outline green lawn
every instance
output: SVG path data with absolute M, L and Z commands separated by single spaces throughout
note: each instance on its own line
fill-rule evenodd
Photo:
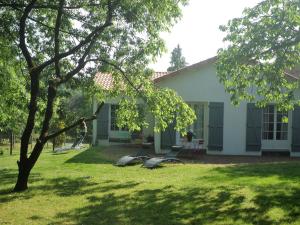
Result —
M 30 180 L 30 189 L 23 193 L 11 193 L 17 174 L 16 167 L 17 155 L 11 156 L 6 155 L 0 156 L 0 224 L 102 224 L 141 224 L 145 225 L 158 224 L 260 224 L 300 224 L 300 162 L 269 164 L 237 165 L 178 164 L 170 164 L 158 169 L 150 170 L 142 168 L 138 165 L 124 168 L 119 168 L 112 165 L 113 156 L 107 155 L 105 151 L 100 149 L 90 149 L 83 151 L 73 151 L 62 154 L 54 154 L 50 151 L 43 153 L 32 173 Z

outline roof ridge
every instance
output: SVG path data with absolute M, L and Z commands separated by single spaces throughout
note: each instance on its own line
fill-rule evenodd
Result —
M 156 82 L 158 82 L 162 80 L 167 78 L 172 77 L 182 72 L 183 71 L 184 71 L 195 68 L 200 67 L 206 65 L 210 63 L 212 63 L 216 62 L 217 58 L 217 56 L 215 56 L 210 58 L 209 58 L 205 60 L 203 60 L 199 62 L 189 65 L 180 69 L 169 73 L 164 76 L 159 77 L 154 80 Z

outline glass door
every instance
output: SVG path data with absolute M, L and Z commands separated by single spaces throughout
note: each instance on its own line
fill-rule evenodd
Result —
M 289 148 L 288 137 L 288 113 L 278 111 L 276 107 L 273 105 L 268 105 L 267 107 L 263 109 L 263 116 L 262 137 L 262 148 L 265 149 L 281 149 L 279 150 L 287 149 Z

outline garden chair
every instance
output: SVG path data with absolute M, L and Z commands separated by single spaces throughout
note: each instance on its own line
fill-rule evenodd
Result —
M 172 146 L 172 150 L 163 157 L 155 157 L 147 159 L 145 159 L 142 166 L 149 169 L 152 169 L 160 166 L 161 163 L 169 162 L 184 163 L 184 162 L 177 158 L 177 156 L 182 149 L 180 146 Z
M 150 159 L 150 157 L 146 154 L 145 154 L 143 150 L 139 150 L 138 153 L 133 156 L 129 155 L 124 156 L 119 159 L 115 164 L 117 166 L 124 166 L 131 165 L 139 163 L 141 163 L 145 160 Z

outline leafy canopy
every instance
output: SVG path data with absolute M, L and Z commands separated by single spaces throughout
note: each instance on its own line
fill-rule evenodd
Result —
M 182 50 L 180 46 L 179 47 L 179 43 L 176 48 L 174 48 L 171 54 L 171 56 L 170 67 L 166 70 L 169 71 L 169 72 L 178 70 L 186 66 L 187 64 L 185 60 L 185 58 L 182 54 Z
M 8 47 L 7 44 L 8 44 L 7 40 L 2 40 L 1 39 L 0 50 L 0 88 L 1 92 L 0 103 L 0 132 L 5 131 L 10 131 L 19 132 L 26 117 L 26 108 L 24 104 L 22 104 L 28 100 L 28 95 L 26 92 L 26 88 L 27 84 L 25 75 L 21 71 L 22 66 L 14 57 L 14 50 Z
M 245 9 L 243 13 L 243 17 L 233 19 L 224 26 L 220 26 L 221 30 L 227 33 L 224 39 L 228 47 L 219 50 L 218 57 L 217 69 L 220 80 L 224 85 L 226 90 L 231 96 L 232 103 L 236 104 L 244 100 L 252 101 L 257 100 L 258 105 L 263 106 L 269 103 L 276 103 L 283 110 L 291 110 L 295 104 L 300 103 L 294 92 L 298 87 L 298 81 L 290 75 L 300 67 L 300 5 L 299 0 L 266 0 L 251 8 Z
M 20 2 L 2 1 L 0 5 L 0 32 L 1 38 L 9 40 L 8 48 L 12 47 L 16 48 L 20 38 L 21 20 L 29 6 L 32 8 L 25 22 L 26 47 L 28 52 L 24 51 L 25 47 L 23 42 L 22 54 L 15 54 L 14 57 L 27 63 L 27 74 L 35 69 L 40 72 L 38 76 L 39 88 L 38 101 L 42 102 L 44 106 L 49 102 L 47 91 L 50 84 L 55 84 L 56 90 L 56 101 L 53 105 L 54 111 L 59 103 L 59 99 L 64 97 L 66 91 L 86 87 L 90 92 L 90 96 L 95 96 L 100 102 L 108 97 L 123 96 L 120 102 L 121 106 L 119 116 L 122 125 L 134 130 L 146 125 L 145 120 L 140 118 L 138 104 L 140 100 L 147 103 L 147 108 L 157 119 L 156 130 L 165 129 L 168 124 L 176 118 L 177 124 L 176 129 L 183 131 L 195 118 L 194 113 L 174 91 L 161 89 L 157 90 L 151 80 L 151 71 L 144 68 L 166 49 L 160 35 L 161 31 L 169 31 L 171 27 L 181 16 L 181 11 L 180 7 L 186 4 L 188 0 L 147 0 L 143 1 L 121 0 L 87 1 L 83 0 L 58 0 L 49 2 L 43 0 L 33 1 L 25 0 Z M 94 76 L 98 71 L 109 72 L 114 76 L 115 86 L 113 92 L 107 92 L 93 83 Z M 37 114 L 43 118 L 45 111 L 44 107 L 37 107 Z M 27 106 L 29 102 L 24 100 L 22 103 Z M 27 80 L 32 78 L 28 75 Z

